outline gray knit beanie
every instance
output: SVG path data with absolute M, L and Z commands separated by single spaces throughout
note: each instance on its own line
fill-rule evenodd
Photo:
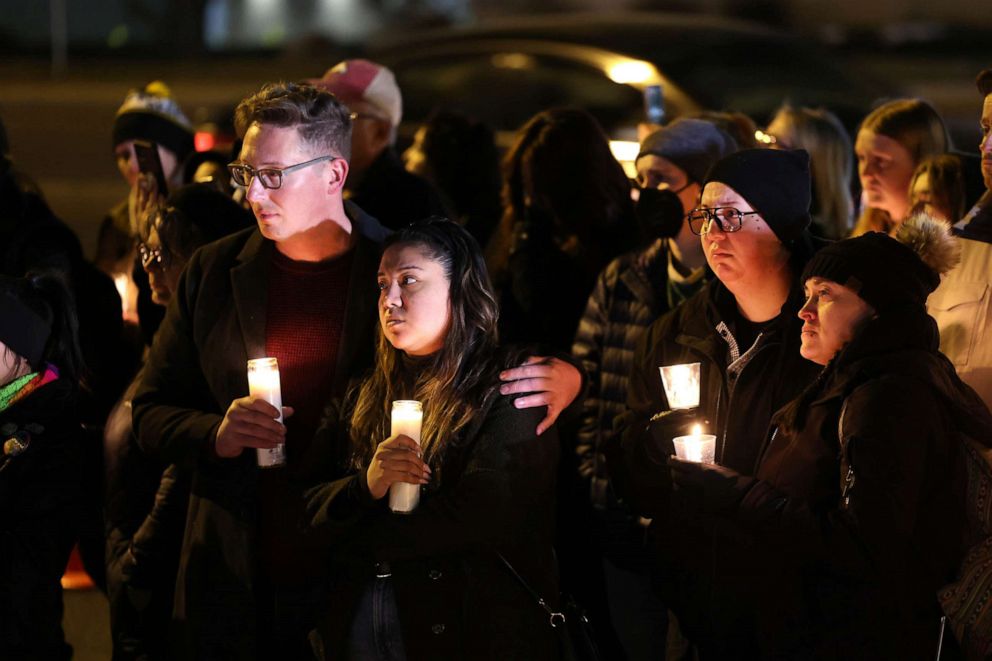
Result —
M 738 150 L 737 142 L 727 133 L 711 122 L 699 119 L 681 118 L 647 136 L 642 143 L 637 159 L 647 155 L 659 156 L 671 162 L 685 172 L 691 181 L 702 184 L 708 172 L 715 162 Z

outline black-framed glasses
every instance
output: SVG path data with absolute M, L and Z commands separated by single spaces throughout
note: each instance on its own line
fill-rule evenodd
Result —
M 227 166 L 232 178 L 237 185 L 248 188 L 252 180 L 257 177 L 264 188 L 272 190 L 280 188 L 282 184 L 283 175 L 299 170 L 320 162 L 331 160 L 335 160 L 340 157 L 330 155 L 325 155 L 308 161 L 283 168 L 262 168 L 257 170 L 249 165 L 237 162 L 231 163 Z
M 743 217 L 753 215 L 761 215 L 755 211 L 741 211 L 733 207 L 718 207 L 714 208 L 700 207 L 687 214 L 690 230 L 696 235 L 708 234 L 713 223 L 717 224 L 723 232 L 728 233 L 739 231 L 742 227 Z
M 171 260 L 171 256 L 169 252 L 160 247 L 156 248 L 151 248 L 142 242 L 139 242 L 137 248 L 142 268 L 146 269 L 155 266 L 162 268 L 168 268 Z

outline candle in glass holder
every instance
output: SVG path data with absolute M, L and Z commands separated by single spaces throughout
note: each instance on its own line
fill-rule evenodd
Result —
M 257 359 L 249 360 L 247 365 L 248 373 L 249 391 L 250 395 L 266 401 L 273 405 L 279 412 L 276 421 L 283 423 L 280 379 L 277 359 L 273 357 Z M 258 466 L 265 468 L 284 466 L 286 462 L 284 443 L 272 449 L 256 448 Z
M 419 445 L 421 440 L 421 430 L 423 413 L 421 402 L 413 400 L 397 400 L 392 403 L 391 422 L 391 436 L 403 434 L 411 438 Z M 389 506 L 393 512 L 402 513 L 412 512 L 418 506 L 420 493 L 420 485 L 401 482 L 397 482 L 390 485 Z
M 670 409 L 688 409 L 698 407 L 700 400 L 700 363 L 696 363 L 672 365 L 659 367 L 666 396 Z
M 715 435 L 701 433 L 701 426 L 697 424 L 693 426 L 691 435 L 675 437 L 673 441 L 677 457 L 682 460 L 697 463 L 715 463 Z

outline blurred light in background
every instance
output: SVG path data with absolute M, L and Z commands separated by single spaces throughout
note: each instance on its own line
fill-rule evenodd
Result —
M 607 72 L 608 77 L 614 82 L 620 84 L 644 84 L 657 79 L 658 73 L 656 69 L 651 63 L 639 60 L 635 60 L 631 59 L 618 62 L 610 66 Z
M 494 67 L 506 69 L 521 70 L 536 69 L 536 61 L 534 57 L 530 55 L 522 53 L 499 53 L 492 56 L 491 60 Z
M 771 146 L 777 143 L 777 138 L 773 135 L 765 132 L 760 129 L 756 129 L 754 134 L 756 142 L 757 142 L 761 145 Z
M 338 41 L 344 43 L 357 43 L 365 37 L 375 28 L 379 26 L 378 12 L 371 5 L 378 4 L 357 0 L 317 0 L 315 13 L 311 25 L 313 29 L 326 33 Z M 334 63 L 328 63 L 317 68 L 322 71 Z
M 214 134 L 208 131 L 200 130 L 194 134 L 194 144 L 196 152 L 203 152 L 212 150 L 216 145 L 216 140 Z
M 634 141 L 614 140 L 610 140 L 609 145 L 614 158 L 622 165 L 628 177 L 634 179 L 636 175 L 635 161 L 640 148 L 639 142 Z

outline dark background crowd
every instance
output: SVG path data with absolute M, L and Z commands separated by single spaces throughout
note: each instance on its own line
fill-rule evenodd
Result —
M 292 480 L 314 482 L 328 438 L 326 406 L 371 368 L 415 373 L 418 364 L 392 364 L 353 338 L 376 335 L 352 310 L 374 307 L 374 277 L 382 246 L 449 244 L 429 233 L 386 236 L 428 216 L 447 217 L 464 229 L 462 253 L 476 251 L 497 305 L 499 343 L 530 348 L 519 355 L 553 386 L 535 388 L 529 372 L 503 393 L 539 392 L 538 438 L 559 447 L 548 525 L 526 521 L 526 533 L 556 549 L 551 563 L 509 554 L 542 579 L 554 573 L 588 612 L 603 658 L 885 658 L 937 642 L 929 586 L 949 583 L 966 552 L 965 523 L 952 520 L 968 480 L 945 439 L 967 437 L 989 447 L 988 409 L 992 402 L 992 307 L 992 72 L 966 46 L 980 42 L 968 31 L 823 31 L 847 50 L 812 48 L 779 29 L 810 19 L 776 2 L 734 12 L 763 19 L 764 25 L 680 15 L 561 15 L 457 29 L 433 27 L 445 20 L 467 22 L 466 6 L 373 12 L 375 24 L 432 28 L 421 37 L 395 31 L 364 52 L 352 39 L 299 41 L 277 56 L 272 48 L 214 55 L 221 34 L 236 45 L 259 10 L 249 3 L 180 3 L 214 21 L 194 26 L 159 7 L 175 33 L 173 56 L 158 60 L 151 2 L 137 31 L 114 36 L 129 62 L 59 39 L 54 19 L 48 62 L 23 56 L 44 41 L 26 30 L 21 58 L 0 64 L 0 269 L 4 297 L 3 347 L 23 359 L 0 378 L 4 438 L 34 438 L 21 450 L 5 444 L 0 472 L 6 561 L 36 552 L 40 561 L 3 570 L 0 646 L 16 658 L 65 658 L 113 648 L 114 658 L 166 658 L 178 612 L 191 646 L 236 633 L 242 620 L 210 620 L 212 614 L 243 605 L 239 545 L 257 544 L 262 571 L 250 594 L 273 631 L 226 651 L 274 658 L 300 641 L 297 631 L 320 606 L 325 571 L 285 513 L 302 497 Z M 306 125 L 239 102 L 276 80 L 334 94 L 350 127 L 347 144 L 329 143 L 340 185 L 331 196 L 359 236 L 337 253 L 266 233 L 266 215 L 318 202 L 287 184 L 295 174 L 258 172 L 272 139 L 252 127 Z M 939 399 L 929 418 L 941 424 L 918 463 L 902 463 L 937 505 L 920 508 L 920 523 L 847 539 L 852 520 L 891 515 L 885 493 L 860 510 L 836 505 L 833 463 L 838 418 L 868 437 L 879 411 L 901 411 L 913 421 Z M 234 480 L 210 463 L 239 456 L 188 450 L 184 440 L 199 433 L 227 442 L 240 389 L 213 360 L 244 335 L 248 356 L 278 354 L 309 366 L 284 386 L 289 442 L 302 449 L 285 472 Z M 656 368 L 713 354 L 698 414 L 723 439 L 713 472 L 666 464 L 650 448 L 682 432 L 689 418 L 671 414 Z M 774 574 L 731 522 L 796 554 L 848 554 L 848 542 L 906 563 L 877 577 L 882 595 L 844 591 L 869 572 L 852 561 L 834 581 L 785 562 L 779 578 L 802 576 L 773 604 L 757 595 Z M 811 279 L 851 284 L 874 315 L 871 327 L 820 355 L 798 339 L 810 321 Z M 915 260 L 902 251 L 922 214 L 955 238 L 956 265 Z M 770 239 L 741 273 L 721 261 L 717 239 L 747 235 L 747 213 L 759 214 Z M 938 391 L 850 399 L 867 375 L 939 383 Z M 263 281 L 271 296 L 250 309 L 269 326 L 237 329 L 247 289 Z M 920 579 L 894 593 L 907 610 L 860 630 L 906 576 Z M 767 437 L 769 423 L 800 446 L 810 437 L 816 451 L 796 457 Z M 356 274 L 371 275 L 367 293 L 327 297 Z M 403 631 L 410 659 L 442 648 Z M 239 489 L 258 490 L 265 505 L 246 516 Z M 163 402 L 207 410 L 198 418 L 171 418 Z M 914 629 L 895 646 L 870 647 L 907 623 Z M 837 391 L 851 408 L 819 410 L 815 404 Z M 200 574 L 232 571 L 213 593 Z M 822 548 L 807 543 L 814 526 L 830 531 Z M 905 544 L 921 548 L 929 562 L 899 556 Z M 341 535 L 332 510 L 312 519 Z M 804 611 L 810 589 L 829 615 Z M 851 645 L 822 646 L 823 630 Z M 957 47 L 925 45 L 938 32 Z M 902 86 L 895 74 L 910 69 L 919 77 Z M 835 604 L 851 608 L 846 618 L 830 619 Z M 712 349 L 713 331 L 734 341 Z M 30 340 L 38 322 L 49 341 Z M 436 470 L 447 456 L 424 457 Z M 717 523 L 696 529 L 697 515 Z

